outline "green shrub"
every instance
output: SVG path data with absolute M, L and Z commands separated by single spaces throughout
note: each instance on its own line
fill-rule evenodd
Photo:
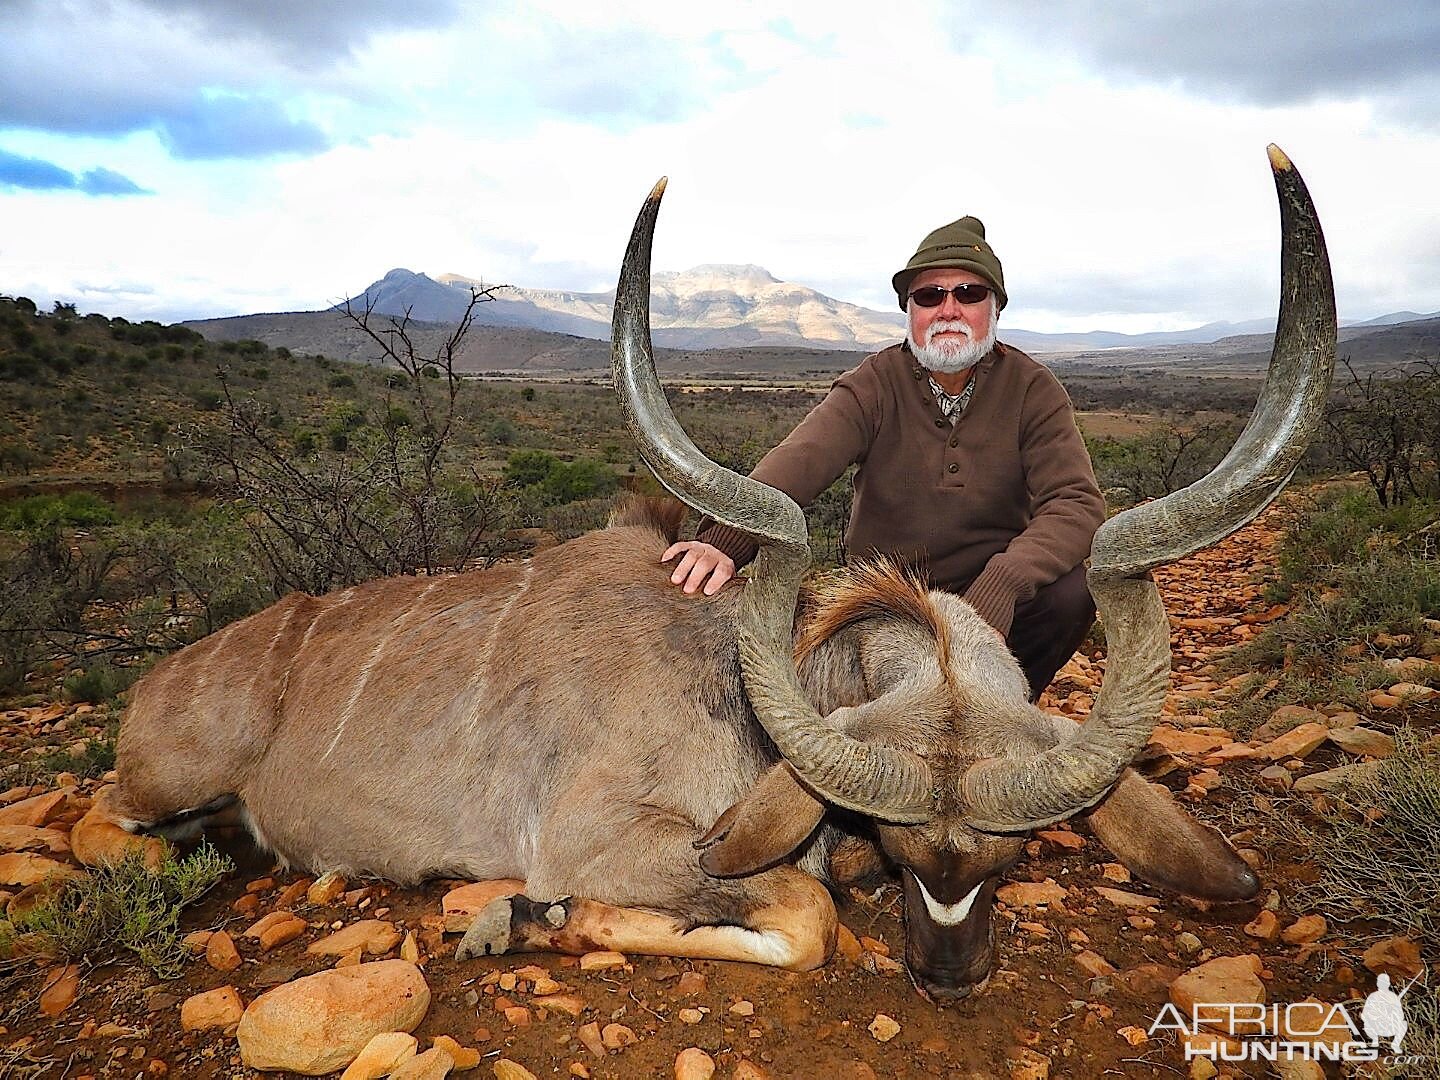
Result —
M 39 495 L 25 497 L 0 507 L 0 529 L 32 531 L 59 526 L 89 527 L 114 523 L 117 519 L 114 507 L 105 500 L 89 492 L 72 492 L 64 495 Z
M 571 462 L 555 461 L 540 486 L 548 501 L 554 504 L 564 504 L 591 498 L 611 491 L 616 485 L 616 475 L 601 462 L 586 458 L 579 458 Z
M 13 919 L 0 920 L 0 952 L 8 951 L 6 945 L 25 937 L 30 951 L 66 962 L 110 963 L 129 953 L 164 980 L 180 975 L 188 955 L 178 928 L 181 911 L 197 901 L 234 868 L 232 861 L 205 845 L 179 861 L 168 856 L 154 872 L 145 867 L 138 850 L 117 864 L 94 867 L 86 875 L 66 880 L 53 896 Z
M 1363 919 L 1379 923 L 1384 932 L 1405 935 L 1426 945 L 1432 962 L 1440 961 L 1440 779 L 1440 755 L 1423 750 L 1422 738 L 1407 728 L 1398 733 L 1396 753 L 1357 775 L 1317 812 L 1313 804 L 1296 805 L 1296 814 L 1275 816 L 1287 839 L 1299 844 L 1320 876 L 1300 889 L 1301 902 L 1342 922 Z
M 101 777 L 115 767 L 119 721 L 117 716 L 107 727 L 103 734 L 89 737 L 79 750 L 66 748 L 23 760 L 17 771 L 7 773 L 7 783 L 52 786 L 60 773 L 70 773 L 83 779 Z
M 134 668 L 117 668 L 102 659 L 67 677 L 62 684 L 65 700 L 72 702 L 87 702 L 99 704 L 116 697 L 133 683 L 139 674 Z
M 556 456 L 546 451 L 527 449 L 510 454 L 504 472 L 504 477 L 507 483 L 513 486 L 522 488 L 540 484 L 559 460 Z
M 1397 506 L 1381 506 L 1369 491 L 1351 486 L 1330 486 L 1321 490 L 1307 506 L 1300 507 L 1277 548 L 1278 580 L 1271 589 L 1273 599 L 1288 599 L 1297 584 L 1319 581 L 1333 568 L 1361 563 L 1379 547 L 1392 545 L 1420 532 L 1440 518 L 1440 502 L 1416 500 Z

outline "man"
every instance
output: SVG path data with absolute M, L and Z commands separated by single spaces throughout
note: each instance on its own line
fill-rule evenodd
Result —
M 930 233 L 892 283 L 909 323 L 905 343 L 881 350 L 844 375 L 787 438 L 762 459 L 751 475 L 807 505 L 855 462 L 859 464 L 846 545 L 851 556 L 884 553 L 920 570 L 933 586 L 958 593 L 1007 641 L 1026 673 L 1035 699 L 1079 645 L 1095 615 L 1082 564 L 1105 509 L 1066 392 L 1047 369 L 1020 351 L 994 341 L 998 314 L 1007 302 L 1001 265 L 987 241 L 980 219 L 965 217 Z M 696 541 L 678 543 L 665 552 L 664 561 L 682 555 L 670 579 L 689 593 L 712 595 L 756 554 L 753 540 L 713 521 L 703 521 Z

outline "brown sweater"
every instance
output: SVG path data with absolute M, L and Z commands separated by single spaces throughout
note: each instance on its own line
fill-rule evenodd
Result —
M 751 475 L 807 505 L 853 463 L 859 463 L 846 545 L 852 559 L 874 552 L 891 555 L 924 570 L 934 585 L 962 594 L 992 627 L 1007 635 L 1017 604 L 1077 565 L 1088 555 L 1093 535 L 1104 518 L 1104 504 L 1067 395 L 1049 370 L 1020 351 L 1000 344 L 974 368 L 974 395 L 954 427 L 939 412 L 925 373 L 906 347 L 899 344 L 872 355 L 834 383 L 829 393 L 784 440 L 761 460 Z M 757 545 L 747 536 L 707 519 L 698 535 L 743 565 L 754 557 Z

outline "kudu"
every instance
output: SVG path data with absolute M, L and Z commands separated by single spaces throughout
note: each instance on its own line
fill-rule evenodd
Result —
M 119 736 L 117 787 L 109 807 L 128 829 L 166 831 L 237 799 L 255 839 L 293 865 L 411 881 L 434 875 L 511 880 L 465 935 L 456 956 L 502 951 L 595 949 L 752 961 L 803 970 L 823 964 L 833 947 L 836 911 L 823 881 L 841 838 L 868 845 L 902 879 L 907 921 L 906 961 L 918 988 L 937 1000 L 964 997 L 991 967 L 990 906 L 998 878 L 1020 855 L 1029 830 L 1078 815 L 1140 878 L 1194 896 L 1233 901 L 1255 895 L 1258 880 L 1221 837 L 1193 821 L 1164 790 L 1127 770 L 1161 714 L 1170 664 L 1167 620 L 1148 570 L 1216 542 L 1259 512 L 1282 488 L 1319 420 L 1333 365 L 1336 318 L 1319 224 L 1301 179 L 1281 152 L 1270 148 L 1283 219 L 1281 311 L 1269 374 L 1252 419 L 1223 463 L 1192 487 L 1114 518 L 1095 537 L 1090 575 L 1110 655 L 1102 692 L 1082 726 L 1032 707 L 1018 664 L 970 607 L 883 562 L 854 567 L 796 606 L 809 560 L 803 512 L 783 494 L 708 462 L 677 425 L 655 376 L 648 327 L 649 250 L 664 181 L 644 203 L 624 260 L 614 312 L 614 376 L 628 423 L 653 471 L 685 503 L 758 538 L 762 546 L 750 579 L 704 599 L 672 587 L 658 560 L 679 521 L 642 506 L 619 511 L 620 522 L 519 563 L 470 574 L 383 580 L 320 598 L 295 595 L 172 656 L 139 683 Z

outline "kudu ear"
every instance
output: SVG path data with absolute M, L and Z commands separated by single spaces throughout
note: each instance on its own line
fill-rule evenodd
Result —
M 1087 816 L 1092 831 L 1128 869 L 1147 882 L 1186 896 L 1213 901 L 1242 901 L 1252 899 L 1261 888 L 1257 876 L 1219 833 L 1193 819 L 1163 786 L 1149 782 L 1128 768 L 1108 795 Z
M 734 877 L 747 875 L 775 864 L 796 849 L 814 830 L 824 813 L 825 805 L 800 784 L 788 762 L 781 762 L 769 769 L 746 796 L 726 810 L 694 847 L 704 849 L 700 859 L 702 870 L 714 877 Z

